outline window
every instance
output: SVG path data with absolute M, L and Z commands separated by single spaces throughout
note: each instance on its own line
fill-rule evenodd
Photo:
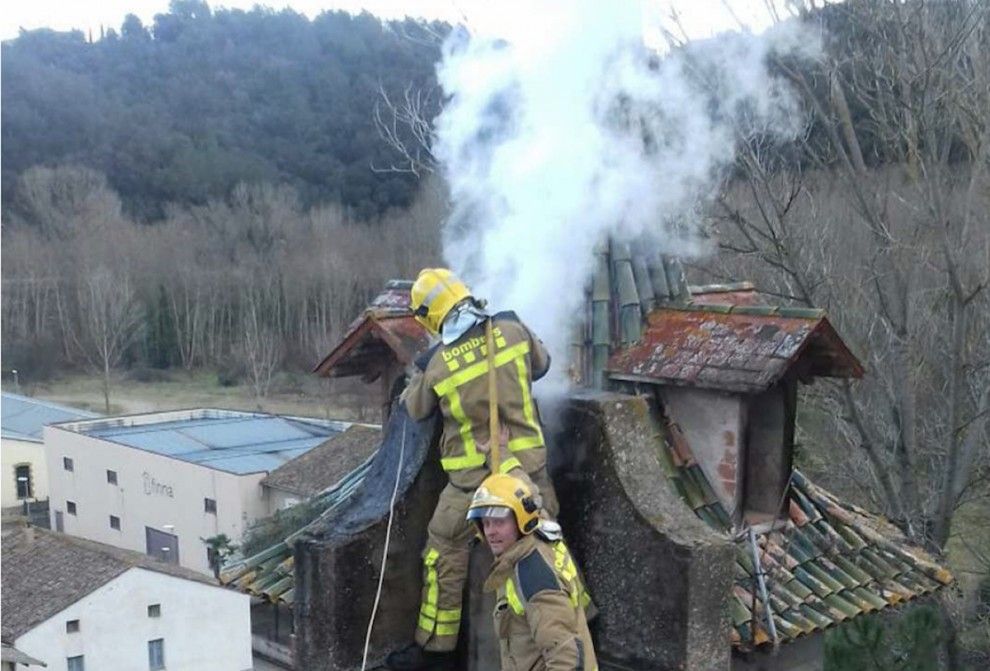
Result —
M 148 617 L 157 618 L 161 616 L 161 604 L 152 604 L 147 607 Z
M 64 470 L 72 472 L 74 469 L 74 463 L 72 458 L 67 457 L 63 457 L 63 466 Z
M 76 507 L 76 503 L 72 501 L 67 501 L 66 506 L 68 514 L 72 515 L 76 515 L 77 513 Z
M 15 475 L 17 498 L 22 499 L 30 498 L 32 495 L 31 468 L 29 464 L 22 464 L 15 467 Z
M 209 498 L 204 498 L 204 509 L 206 513 L 217 514 L 217 509 L 216 500 Z
M 112 485 L 116 485 L 118 484 L 116 471 L 108 469 L 106 472 L 107 482 Z
M 84 656 L 80 655 L 80 656 L 71 657 L 67 658 L 67 671 L 85 671 L 84 666 Z
M 156 639 L 148 642 L 149 668 L 152 671 L 160 670 L 165 668 L 164 651 L 164 639 Z
M 115 530 L 121 530 L 120 518 L 114 515 L 110 515 L 110 527 Z
M 66 621 L 66 633 L 76 633 L 80 631 L 80 621 L 77 619 L 73 620 Z

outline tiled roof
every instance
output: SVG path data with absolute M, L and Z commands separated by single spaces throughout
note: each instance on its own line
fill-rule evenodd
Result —
M 98 417 L 99 415 L 81 410 L 11 393 L 4 392 L 0 404 L 0 426 L 2 426 L 2 437 L 41 443 L 44 426 L 62 422 Z
M 159 561 L 147 555 L 39 528 L 17 525 L 4 528 L 2 538 L 2 591 L 2 635 L 4 640 L 13 641 L 24 633 L 132 568 L 141 568 L 218 587 L 214 581 L 195 571 Z
M 362 315 L 352 322 L 340 343 L 313 369 L 316 374 L 326 377 L 342 377 L 362 375 L 368 383 L 377 379 L 393 359 L 404 366 L 411 362 L 417 353 L 425 349 L 429 341 L 429 335 L 413 317 L 409 305 L 409 291 L 413 282 L 398 280 L 392 280 L 387 283 L 385 290 L 375 298 Z
M 240 475 L 271 471 L 321 444 L 328 438 L 346 429 L 351 424 L 344 422 L 217 409 L 197 409 L 124 416 L 66 424 L 59 428 L 203 466 Z
M 317 447 L 274 470 L 261 481 L 263 485 L 307 497 L 316 495 L 337 483 L 349 473 L 366 461 L 378 448 L 381 442 L 381 432 L 379 428 L 355 425 L 343 432 L 331 437 Z
M 765 579 L 777 634 L 782 643 L 804 636 L 866 613 L 878 611 L 934 592 L 953 581 L 952 575 L 933 561 L 924 551 L 910 544 L 899 530 L 877 515 L 838 500 L 795 469 L 789 482 L 788 520 L 756 534 L 757 555 Z M 710 526 L 725 533 L 733 533 L 730 518 L 713 491 L 676 425 L 670 423 L 660 458 L 673 485 L 687 505 Z M 759 595 L 752 546 L 747 535 L 736 539 L 736 576 L 730 599 L 733 646 L 746 651 L 771 642 L 764 604 Z
M 346 502 L 364 480 L 373 458 L 373 454 L 363 462 L 345 475 L 336 484 L 306 502 L 319 510 L 315 520 L 296 529 L 284 539 L 247 558 L 234 560 L 224 566 L 220 576 L 221 582 L 249 594 L 275 602 L 294 603 L 294 567 L 293 548 L 294 540 L 315 526 L 335 509 Z
M 863 369 L 820 310 L 752 305 L 722 305 L 690 303 L 682 306 L 658 308 L 649 313 L 643 333 L 637 342 L 617 350 L 609 359 L 607 370 L 613 379 L 694 386 L 744 392 L 757 392 L 767 389 L 798 363 L 800 377 L 817 376 L 861 377 Z

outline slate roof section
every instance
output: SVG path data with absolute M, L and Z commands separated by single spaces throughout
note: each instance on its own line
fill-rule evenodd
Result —
M 43 427 L 50 424 L 100 417 L 97 414 L 29 397 L 3 392 L 0 402 L 0 428 L 2 437 L 31 442 L 42 442 Z
M 335 485 L 374 454 L 381 442 L 381 428 L 355 425 L 329 438 L 317 447 L 277 468 L 262 480 L 263 485 L 305 497 L 315 496 Z
M 2 536 L 2 583 L 0 591 L 2 611 L 2 638 L 11 641 L 132 568 L 140 568 L 220 588 L 216 582 L 195 571 L 159 561 L 147 555 L 35 527 L 18 525 L 4 528 Z
M 758 557 L 766 581 L 775 625 L 780 642 L 787 642 L 867 613 L 881 610 L 930 594 L 953 582 L 953 576 L 922 550 L 910 544 L 898 529 L 877 515 L 842 501 L 809 481 L 799 470 L 792 473 L 788 495 L 789 518 L 779 528 L 763 531 L 757 535 Z M 729 515 L 719 502 L 676 424 L 669 423 L 660 457 L 672 485 L 691 509 L 712 528 L 725 533 L 733 532 Z M 733 625 L 732 646 L 745 651 L 772 643 L 764 606 L 759 596 L 752 550 L 747 536 L 736 539 L 736 576 L 729 605 Z
M 409 292 L 413 282 L 401 280 L 390 280 L 382 293 L 375 297 L 364 313 L 351 323 L 341 342 L 317 365 L 313 372 L 324 377 L 344 377 L 362 375 L 366 382 L 374 382 L 394 360 L 403 366 L 409 365 L 417 353 L 426 348 L 430 339 L 429 334 L 411 315 Z
M 619 349 L 610 357 L 607 370 L 611 378 L 626 381 L 693 386 L 748 393 L 760 392 L 769 388 L 794 366 L 802 379 L 813 376 L 862 377 L 863 369 L 820 310 L 752 305 L 721 305 L 692 303 L 682 306 L 657 308 L 647 315 L 645 328 L 638 342 Z
M 350 423 L 344 422 L 216 409 L 197 409 L 133 415 L 65 424 L 59 428 L 211 468 L 240 475 L 271 471 L 314 448 L 349 427 Z

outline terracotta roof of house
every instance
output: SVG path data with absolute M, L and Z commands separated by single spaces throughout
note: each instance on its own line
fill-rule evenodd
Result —
M 373 382 L 394 360 L 403 366 L 408 365 L 417 353 L 425 349 L 429 341 L 429 334 L 413 317 L 409 305 L 409 291 L 413 282 L 399 280 L 390 280 L 383 292 L 376 296 L 368 307 L 349 327 L 341 342 L 317 365 L 313 372 L 324 377 L 342 377 L 362 375 L 367 382 Z
M 609 359 L 607 371 L 613 379 L 711 388 L 742 392 L 757 392 L 765 390 L 793 368 L 802 380 L 813 376 L 862 377 L 863 368 L 838 335 L 821 310 L 767 306 L 699 304 L 693 302 L 682 306 L 656 308 L 649 313 L 639 341 L 615 351 Z
M 216 581 L 193 570 L 159 561 L 147 555 L 48 530 L 18 524 L 5 527 L 2 534 L 2 604 L 2 638 L 12 642 L 21 635 L 132 568 L 141 568 L 218 587 Z
M 788 490 L 788 518 L 780 525 L 756 533 L 757 555 L 767 586 L 779 641 L 786 642 L 864 614 L 882 610 L 932 593 L 954 581 L 953 576 L 921 549 L 911 544 L 897 528 L 879 516 L 845 502 L 809 481 L 799 470 L 793 471 Z M 727 534 L 733 531 L 729 516 L 715 494 L 676 424 L 670 423 L 664 440 L 668 450 L 660 450 L 661 460 L 671 483 L 687 505 L 710 526 Z M 771 642 L 764 606 L 759 596 L 751 543 L 746 535 L 736 539 L 736 576 L 730 599 L 733 646 L 746 651 Z
M 331 437 L 317 447 L 277 468 L 262 480 L 263 485 L 306 497 L 314 496 L 333 486 L 367 460 L 378 448 L 381 442 L 381 428 L 358 425 L 354 425 L 343 432 Z

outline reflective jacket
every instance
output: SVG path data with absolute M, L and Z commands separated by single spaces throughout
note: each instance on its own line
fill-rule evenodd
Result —
M 588 601 L 579 581 L 573 561 L 563 543 L 547 543 L 534 534 L 523 537 L 496 559 L 492 572 L 485 584 L 486 590 L 496 590 L 497 600 L 494 616 L 496 634 L 499 639 L 502 671 L 597 671 L 597 663 L 583 605 Z
M 481 322 L 464 333 L 459 339 L 448 345 L 440 343 L 428 350 L 416 360 L 413 374 L 403 395 L 410 416 L 417 420 L 424 419 L 439 407 L 443 418 L 443 434 L 441 440 L 441 463 L 452 484 L 466 490 L 475 489 L 489 473 L 488 454 L 478 448 L 489 441 L 489 382 L 485 322 Z M 503 430 L 508 432 L 507 450 L 502 451 L 501 471 L 506 473 L 516 467 L 532 474 L 545 466 L 546 455 L 538 412 L 531 393 L 531 382 L 541 377 L 549 370 L 550 357 L 541 341 L 511 312 L 501 312 L 492 317 L 499 422 Z

